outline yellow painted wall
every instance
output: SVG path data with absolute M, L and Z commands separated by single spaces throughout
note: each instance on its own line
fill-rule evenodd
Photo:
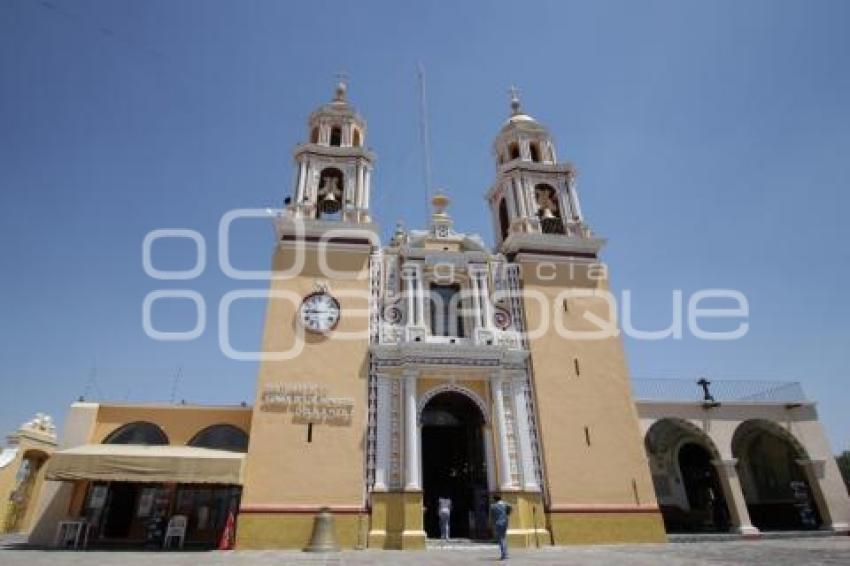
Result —
M 667 542 L 661 513 L 609 513 L 553 513 L 549 515 L 549 523 L 553 539 L 555 545 L 655 542 Z
M 631 391 L 622 343 L 619 337 L 596 340 L 564 339 L 550 323 L 542 336 L 531 340 L 530 348 L 547 483 L 552 504 L 599 504 L 644 505 L 656 503 Z M 538 328 L 544 315 L 542 308 L 549 308 L 549 317 L 561 317 L 568 329 L 593 329 L 592 325 L 581 317 L 587 310 L 601 317 L 608 317 L 606 303 L 598 298 L 569 298 L 569 312 L 565 313 L 562 304 L 556 298 L 563 289 L 574 288 L 607 290 L 607 280 L 594 281 L 587 277 L 587 268 L 565 262 L 555 264 L 555 270 L 547 268 L 539 278 L 535 262 L 521 262 L 525 290 L 546 297 L 546 307 L 535 301 L 525 300 L 529 329 Z M 574 358 L 579 360 L 580 375 L 575 373 Z M 585 426 L 589 430 L 590 446 L 586 441 Z M 555 280 L 544 280 L 551 274 L 555 274 Z M 635 520 L 646 521 L 643 515 Z
M 365 505 L 365 432 L 367 428 L 368 350 L 368 277 L 359 280 L 354 277 L 326 280 L 319 271 L 315 255 L 308 250 L 308 260 L 298 277 L 272 281 L 271 290 L 293 291 L 300 298 L 297 302 L 272 296 L 268 301 L 265 330 L 262 348 L 264 352 L 282 352 L 293 346 L 298 327 L 297 312 L 301 298 L 315 292 L 317 281 L 328 281 L 330 294 L 336 297 L 341 306 L 341 317 L 337 329 L 326 336 L 304 332 L 305 344 L 301 353 L 288 361 L 265 361 L 261 363 L 258 380 L 257 397 L 251 428 L 251 440 L 246 463 L 242 510 L 254 510 L 241 516 L 237 545 L 244 549 L 276 544 L 281 547 L 299 547 L 307 528 L 303 523 L 305 515 L 287 516 L 287 510 L 300 506 L 327 506 L 349 510 L 363 509 Z M 309 383 L 326 388 L 331 396 L 353 398 L 352 422 L 344 424 L 313 424 L 312 442 L 307 441 L 307 424 L 296 420 L 292 413 L 261 408 L 262 392 L 267 385 L 280 383 Z M 334 268 L 355 272 L 363 269 L 368 274 L 368 248 L 362 247 L 359 251 L 331 252 L 330 260 Z M 281 245 L 274 255 L 274 269 L 279 271 L 292 265 L 293 247 Z M 344 341 L 338 338 L 339 332 L 362 332 L 362 339 Z M 338 528 L 343 531 L 353 515 L 339 515 Z M 283 524 L 295 529 L 296 534 L 284 534 Z M 275 514 L 263 514 L 261 510 L 273 508 Z M 359 292 L 361 296 L 346 296 L 346 292 Z

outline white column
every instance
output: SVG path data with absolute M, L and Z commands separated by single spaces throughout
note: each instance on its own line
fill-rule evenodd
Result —
M 489 424 L 482 427 L 482 431 L 487 471 L 487 479 L 488 491 L 493 492 L 497 490 L 497 484 L 496 478 L 497 472 L 493 452 L 493 441 L 494 443 L 492 427 Z
M 485 264 L 485 268 L 480 273 L 480 280 L 479 293 L 482 310 L 482 314 L 484 322 L 484 328 L 489 330 L 492 326 L 492 305 L 490 299 L 488 272 Z
M 718 472 L 719 478 L 730 516 L 731 530 L 744 535 L 757 535 L 760 531 L 752 525 L 736 468 L 737 459 L 712 461 Z
M 570 195 L 572 200 L 573 208 L 575 214 L 579 220 L 583 220 L 583 216 L 580 207 L 576 184 L 572 179 L 569 183 L 570 191 Z
M 526 390 L 525 385 L 519 382 L 514 382 L 513 386 L 515 423 L 517 428 L 518 436 L 519 452 L 518 457 L 521 464 L 523 489 L 530 491 L 537 491 L 539 488 L 534 468 L 534 461 L 529 424 L 529 417 L 527 409 Z
M 506 202 L 507 209 L 510 223 L 515 220 L 520 216 L 516 206 L 516 199 L 513 183 L 512 179 L 504 188 L 502 197 Z M 496 208 L 496 214 L 498 219 L 498 208 Z
M 370 196 L 371 170 L 370 168 L 366 167 L 365 171 L 364 180 L 364 192 L 363 207 L 367 209 L 369 208 Z
M 356 182 L 354 203 L 355 207 L 359 210 L 362 206 L 363 192 L 363 184 L 364 176 L 363 167 L 359 162 L 356 166 Z
M 526 205 L 525 193 L 521 178 L 519 179 L 513 179 L 512 184 L 515 200 L 519 207 L 518 213 L 521 218 L 525 219 L 528 217 L 528 213 Z
M 389 482 L 390 448 L 391 404 L 391 390 L 389 378 L 382 376 L 377 376 L 376 429 L 376 444 L 375 475 L 373 489 L 377 491 L 387 491 Z
M 402 271 L 404 282 L 404 288 L 407 311 L 407 327 L 415 326 L 416 322 L 415 317 L 416 285 L 417 281 L 416 280 L 415 272 L 410 265 L 405 265 L 402 267 Z
M 417 396 L 416 392 L 417 376 L 415 372 L 406 372 L 405 377 L 405 438 L 406 490 L 417 490 L 421 489 L 420 477 L 419 432 L 417 409 Z
M 424 267 L 420 265 L 416 271 L 417 289 L 417 311 L 418 316 L 417 325 L 422 328 L 426 328 L 425 315 L 425 294 Z
M 306 162 L 302 161 L 299 164 L 299 172 L 296 191 L 294 204 L 297 206 L 300 206 L 303 200 L 306 181 Z
M 479 283 L 478 270 L 474 267 L 470 267 L 469 273 L 471 297 L 472 299 L 472 309 L 474 318 L 473 335 L 475 330 L 476 329 L 481 328 L 482 309 Z
M 495 417 L 497 434 L 495 440 L 498 450 L 501 480 L 500 485 L 502 489 L 509 489 L 513 487 L 511 475 L 510 456 L 508 451 L 507 438 L 508 434 L 504 409 L 504 398 L 502 386 L 503 378 L 499 372 L 493 375 L 491 382 L 491 391 L 493 398 L 493 414 Z

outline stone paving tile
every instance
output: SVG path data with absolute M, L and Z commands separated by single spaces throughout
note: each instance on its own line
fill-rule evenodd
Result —
M 687 565 L 710 566 L 741 564 L 767 564 L 771 566 L 795 566 L 806 564 L 850 565 L 850 536 L 829 538 L 610 546 L 588 546 L 549 548 L 531 551 L 514 551 L 507 563 L 513 565 L 614 565 L 647 566 Z M 333 554 L 314 555 L 290 551 L 207 552 L 66 551 L 32 550 L 18 548 L 0 550 L 0 566 L 200 566 L 277 566 L 300 565 L 316 566 L 387 565 L 497 564 L 498 550 L 494 547 L 442 550 L 438 549 L 416 552 L 384 551 L 349 551 Z

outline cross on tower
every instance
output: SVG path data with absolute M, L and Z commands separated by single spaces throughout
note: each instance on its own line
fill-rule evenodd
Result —
M 344 71 L 340 71 L 335 74 L 337 81 L 335 92 L 335 100 L 341 101 L 345 99 L 345 97 L 347 90 L 347 85 L 349 77 L 348 73 Z
M 508 91 L 510 95 L 510 101 L 513 114 L 519 113 L 520 109 L 520 105 L 519 92 L 518 88 L 512 85 Z

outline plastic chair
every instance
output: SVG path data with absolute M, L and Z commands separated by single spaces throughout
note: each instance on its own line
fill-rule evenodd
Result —
M 178 538 L 178 546 L 181 550 L 183 547 L 186 531 L 187 523 L 187 517 L 184 515 L 174 515 L 169 520 L 163 542 L 163 548 L 167 548 L 170 539 L 174 538 Z

